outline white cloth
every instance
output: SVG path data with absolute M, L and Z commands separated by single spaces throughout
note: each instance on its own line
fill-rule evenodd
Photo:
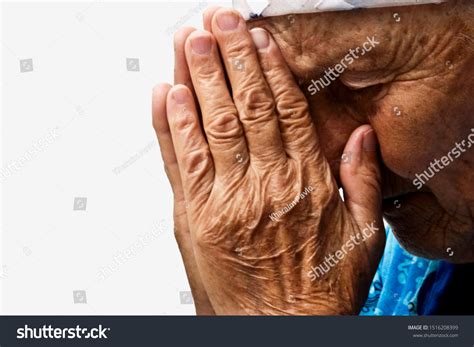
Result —
M 301 13 L 307 13 L 333 11 L 348 10 L 359 8 L 391 7 L 409 5 L 417 5 L 433 3 L 441 3 L 447 0 L 268 0 L 268 6 L 260 13 L 255 13 L 245 0 L 233 0 L 233 7 L 241 13 L 245 19 L 248 19 L 259 16 L 267 17 Z

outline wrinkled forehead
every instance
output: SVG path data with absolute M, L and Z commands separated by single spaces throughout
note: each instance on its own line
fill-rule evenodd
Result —
M 348 10 L 363 8 L 370 8 L 391 7 L 409 5 L 417 5 L 439 3 L 447 2 L 444 0 L 271 0 L 263 1 L 233 0 L 233 7 L 239 11 L 246 20 L 256 18 L 277 16 L 290 14 L 322 12 Z

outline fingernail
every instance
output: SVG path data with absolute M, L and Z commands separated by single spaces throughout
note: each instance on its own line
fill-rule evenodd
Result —
M 363 143 L 363 147 L 364 151 L 376 151 L 377 147 L 377 141 L 374 130 L 370 130 L 364 134 Z
M 180 88 L 174 89 L 172 92 L 172 97 L 174 101 L 178 104 L 185 104 L 188 98 L 187 88 Z
M 266 49 L 269 45 L 270 42 L 268 33 L 264 30 L 259 28 L 251 31 L 251 34 L 254 42 L 257 48 L 257 49 L 261 50 Z
M 191 47 L 194 53 L 201 55 L 205 55 L 209 53 L 211 49 L 212 44 L 210 35 L 199 35 L 201 36 L 196 36 L 191 38 Z
M 233 12 L 228 11 L 228 12 L 217 13 L 217 24 L 221 30 L 226 31 L 235 30 L 237 27 L 240 21 L 240 17 Z

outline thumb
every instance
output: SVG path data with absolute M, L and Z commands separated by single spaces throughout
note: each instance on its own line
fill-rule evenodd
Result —
M 362 231 L 371 225 L 375 225 L 375 229 L 383 238 L 379 237 L 371 238 L 370 242 L 378 243 L 383 240 L 385 235 L 382 216 L 382 198 L 381 175 L 378 159 L 378 142 L 373 128 L 369 125 L 363 125 L 356 129 L 350 137 L 346 145 L 340 168 L 340 175 L 344 193 L 344 198 L 346 206 L 359 227 Z

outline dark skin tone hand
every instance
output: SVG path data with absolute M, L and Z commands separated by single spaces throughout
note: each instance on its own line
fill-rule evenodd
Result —
M 472 260 L 472 187 L 465 183 L 472 181 L 472 153 L 468 152 L 418 192 L 411 183 L 414 173 L 421 172 L 432 159 L 444 155 L 455 142 L 467 136 L 472 112 L 472 103 L 465 91 L 472 90 L 472 16 L 468 15 L 473 7 L 466 2 L 456 1 L 442 6 L 424 6 L 364 11 L 315 14 L 294 16 L 290 24 L 286 16 L 265 19 L 249 23 L 251 27 L 263 27 L 273 35 L 291 72 L 296 77 L 301 90 L 306 91 L 310 80 L 319 76 L 324 69 L 337 63 L 348 51 L 365 41 L 367 35 L 378 35 L 382 47 L 357 60 L 329 89 L 314 96 L 306 94 L 320 147 L 339 186 L 344 182 L 340 157 L 362 124 L 371 124 L 375 129 L 382 145 L 382 168 L 385 217 L 392 222 L 397 236 L 410 251 L 431 258 L 447 258 L 452 261 L 463 262 Z M 155 90 L 154 121 L 168 174 L 175 194 L 175 228 L 196 304 L 197 313 L 211 314 L 215 312 L 196 260 L 196 252 L 185 207 L 181 176 L 169 125 L 166 121 L 166 98 L 171 86 L 162 85 Z M 254 305 L 248 302 L 249 287 L 228 290 L 246 300 L 244 306 L 253 309 L 242 313 L 268 313 L 311 314 L 319 304 L 308 299 L 306 305 L 295 308 L 294 297 L 285 304 L 281 289 L 298 287 L 301 277 L 266 289 L 277 293 L 267 300 L 279 304 L 279 311 L 261 309 L 265 305 Z M 176 60 L 175 83 L 187 85 L 191 94 L 196 84 L 192 78 L 193 66 L 188 65 L 185 48 L 187 40 L 195 28 L 184 28 L 175 37 Z M 214 34 L 212 23 L 216 8 L 207 11 L 204 17 L 204 28 Z M 236 313 L 239 304 L 229 309 L 217 302 L 218 313 Z M 276 84 L 288 89 L 292 79 L 281 77 Z M 286 98 L 284 109 L 296 101 L 294 95 Z M 429 19 L 439 24 L 432 27 L 418 24 Z M 403 111 L 401 118 L 394 116 L 394 104 Z M 362 301 L 367 293 L 360 289 L 358 299 L 351 302 Z M 454 257 L 445 254 L 448 246 L 456 250 Z M 399 23 L 392 22 L 394 11 L 402 18 Z M 336 33 L 328 29 L 337 22 L 340 30 Z M 266 59 L 259 54 L 260 63 L 264 71 Z M 429 95 L 429 102 L 420 102 L 424 95 Z M 330 306 L 341 308 L 340 304 L 334 303 Z M 202 111 L 203 105 L 199 105 L 197 112 Z M 296 96 L 298 91 L 290 89 Z M 205 281 L 212 283 L 212 278 Z
M 186 38 L 184 51 L 195 93 L 199 102 L 203 128 L 200 123 L 198 110 L 191 90 L 182 84 L 172 87 L 161 85 L 156 91 L 154 110 L 166 109 L 167 119 L 155 113 L 156 125 L 163 149 L 173 145 L 185 203 L 193 265 L 198 271 L 199 278 L 192 279 L 202 284 L 214 311 L 219 314 L 353 314 L 359 311 L 381 255 L 384 237 L 381 209 L 380 173 L 377 162 L 377 140 L 371 126 L 360 126 L 345 146 L 352 159 L 340 171 L 346 201 L 341 200 L 337 185 L 322 151 L 306 100 L 293 78 L 276 43 L 265 30 L 255 29 L 250 33 L 241 17 L 233 11 L 219 9 L 212 19 L 212 33 L 195 31 Z M 325 257 L 343 248 L 333 269 L 319 280 L 311 277 L 311 270 L 324 262 Z M 283 210 L 309 188 L 309 192 L 276 220 L 269 217 L 273 212 Z M 235 59 L 246 62 L 245 70 L 235 69 L 231 63 Z M 355 239 L 358 246 L 348 251 L 342 247 Z M 169 130 L 168 144 L 164 143 L 163 128 Z M 361 241 L 369 226 L 373 229 L 367 240 Z M 233 90 L 227 88 L 226 77 Z

